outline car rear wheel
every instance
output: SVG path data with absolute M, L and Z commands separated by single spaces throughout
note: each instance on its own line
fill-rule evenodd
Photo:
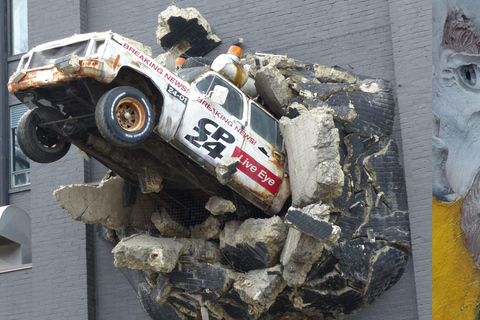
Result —
M 150 134 L 153 128 L 154 122 L 153 110 L 151 105 L 147 98 L 142 92 L 135 88 L 126 86 L 121 86 L 110 90 L 102 95 L 96 106 L 96 122 L 98 129 L 104 138 L 113 145 L 124 147 L 134 146 L 145 140 Z
M 43 163 L 50 163 L 59 160 L 68 152 L 71 144 L 63 139 L 59 134 L 52 130 L 47 128 L 43 128 L 39 126 L 43 121 L 37 108 L 28 110 L 20 119 L 17 128 L 17 137 L 19 146 L 27 157 L 36 162 Z

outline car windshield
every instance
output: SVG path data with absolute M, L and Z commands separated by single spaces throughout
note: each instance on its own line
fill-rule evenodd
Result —
M 59 47 L 52 48 L 41 51 L 37 51 L 33 52 L 28 68 L 32 69 L 54 64 L 54 61 L 59 58 L 64 57 L 70 54 L 75 54 L 80 57 L 84 57 L 89 43 L 89 39 L 84 41 L 78 42 Z
M 202 66 L 200 67 L 194 67 L 182 69 L 175 71 L 176 74 L 181 78 L 186 81 L 190 83 L 193 80 L 199 75 L 208 70 L 209 70 L 209 66 Z

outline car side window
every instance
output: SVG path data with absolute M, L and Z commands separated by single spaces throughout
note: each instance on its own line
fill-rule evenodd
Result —
M 278 150 L 282 150 L 283 146 L 283 140 L 280 131 L 279 124 L 273 118 L 260 108 L 254 103 L 251 103 L 250 127 L 258 134 L 264 139 L 272 145 Z
M 210 95 L 211 91 L 213 91 L 216 85 L 219 85 L 228 89 L 228 93 L 226 101 L 222 106 L 224 108 L 231 114 L 237 118 L 241 120 L 243 116 L 243 99 L 241 94 L 231 85 L 219 77 L 212 75 L 205 78 L 196 83 L 197 89 L 208 96 Z

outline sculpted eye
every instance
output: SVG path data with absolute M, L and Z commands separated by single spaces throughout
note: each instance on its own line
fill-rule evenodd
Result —
M 468 65 L 463 65 L 458 68 L 458 71 L 460 79 L 463 83 L 463 84 L 469 88 L 474 89 L 480 89 L 480 81 L 477 81 L 477 76 L 480 76 L 480 70 L 476 65 L 472 64 Z

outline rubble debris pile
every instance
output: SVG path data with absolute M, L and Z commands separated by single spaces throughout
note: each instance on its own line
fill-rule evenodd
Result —
M 143 276 L 136 282 L 139 299 L 152 319 L 196 319 L 340 319 L 366 306 L 397 282 L 404 270 L 410 250 L 410 240 L 405 183 L 397 146 L 392 137 L 395 108 L 393 96 L 386 81 L 353 75 L 340 69 L 314 64 L 300 64 L 287 57 L 247 54 L 241 63 L 250 66 L 248 75 L 255 79 L 255 86 L 265 107 L 278 117 L 287 153 L 288 171 L 292 193 L 292 206 L 278 216 L 268 217 L 232 197 L 224 197 L 220 192 L 198 205 L 196 190 L 203 182 L 185 190 L 186 197 L 195 198 L 196 207 L 171 196 L 164 190 L 144 194 L 137 189 L 136 201 L 122 200 L 122 179 L 115 178 L 102 182 L 99 186 L 77 185 L 62 187 L 55 192 L 55 198 L 73 219 L 103 225 L 102 236 L 115 244 L 113 251 L 115 266 L 136 271 Z M 180 9 L 173 4 L 159 16 L 158 43 L 165 49 L 202 56 L 221 41 L 212 34 L 209 26 L 195 9 Z M 232 157 L 225 166 L 217 168 L 216 175 L 222 185 L 228 182 L 240 162 L 238 158 Z M 199 52 L 197 40 L 203 43 Z

